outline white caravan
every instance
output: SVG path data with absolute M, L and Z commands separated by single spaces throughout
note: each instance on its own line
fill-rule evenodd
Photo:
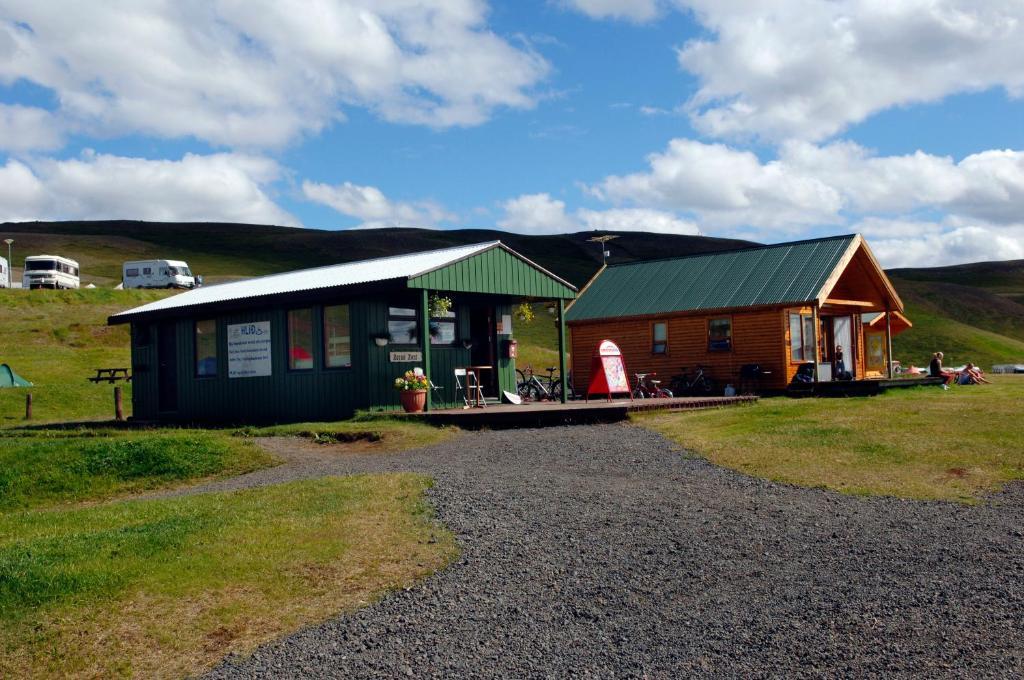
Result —
M 30 289 L 46 288 L 55 289 L 78 289 L 80 284 L 78 262 L 64 257 L 52 255 L 39 255 L 26 257 L 23 275 L 23 287 Z
M 161 260 L 132 261 L 124 263 L 122 281 L 124 289 L 135 288 L 194 288 L 197 282 L 185 261 Z
M 11 276 L 8 263 L 6 259 L 0 256 L 0 288 L 7 288 L 11 286 Z

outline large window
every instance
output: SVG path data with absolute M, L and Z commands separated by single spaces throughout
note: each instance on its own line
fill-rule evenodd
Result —
M 349 306 L 345 305 L 324 306 L 324 367 L 333 368 L 352 367 Z
M 313 314 L 312 309 L 298 309 L 288 311 L 288 350 L 289 368 L 293 370 L 307 370 L 314 368 L 313 345 Z
M 217 325 L 215 320 L 202 320 L 195 323 L 195 376 L 200 377 L 212 377 L 217 375 Z
M 418 344 L 418 340 L 416 336 L 417 326 L 417 320 L 416 310 L 412 308 L 394 307 L 389 307 L 388 330 L 392 343 L 400 345 L 413 345 Z
M 668 343 L 667 332 L 667 322 L 661 321 L 652 323 L 652 328 L 651 335 L 652 339 L 651 350 L 652 354 L 667 354 Z
M 790 339 L 791 361 L 796 362 L 815 361 L 814 336 L 814 317 L 810 314 L 790 313 L 789 318 Z
M 732 350 L 732 321 L 731 317 L 723 317 L 709 320 L 708 327 L 708 352 L 723 351 L 727 352 Z

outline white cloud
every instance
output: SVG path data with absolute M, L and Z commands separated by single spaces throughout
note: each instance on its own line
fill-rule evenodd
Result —
M 885 268 L 911 267 L 930 267 L 969 262 L 1016 259 L 1024 259 L 1024 223 L 996 228 L 989 226 L 965 226 L 948 229 L 938 224 L 922 224 L 919 232 L 907 231 L 907 225 L 897 222 L 887 238 L 883 223 L 876 223 L 872 226 L 881 236 L 876 239 L 869 238 L 869 244 Z
M 59 114 L 74 128 L 93 134 L 122 134 L 133 132 L 168 137 L 194 136 L 218 144 L 246 147 L 282 145 L 303 133 L 314 133 L 344 116 L 345 106 L 366 107 L 388 121 L 443 127 L 480 124 L 498 107 L 529 108 L 536 102 L 531 89 L 549 73 L 548 62 L 527 48 L 514 46 L 488 29 L 483 0 L 195 0 L 167 3 L 83 3 L 71 1 L 0 0 L 0 84 L 24 79 L 53 90 L 60 102 Z
M 553 198 L 547 193 L 521 195 L 503 202 L 505 217 L 497 222 L 500 228 L 518 233 L 541 234 L 566 233 L 587 230 L 610 231 L 641 231 L 680 234 L 700 234 L 697 225 L 667 212 L 640 208 L 625 208 L 605 210 L 578 209 L 572 214 L 567 213 L 565 202 Z
M 703 132 L 717 136 L 759 135 L 771 139 L 823 139 L 883 109 L 916 103 L 937 101 L 950 94 L 1002 87 L 1012 98 L 1024 95 L 1024 10 L 1024 4 L 1015 0 L 833 0 L 789 0 L 766 3 L 713 0 L 677 0 L 677 5 L 693 10 L 698 20 L 715 34 L 711 37 L 689 41 L 679 51 L 680 65 L 700 78 L 700 89 L 690 103 L 694 124 Z
M 58 123 L 50 112 L 40 108 L 0 104 L 0 150 L 12 151 L 47 150 L 59 148 L 63 142 Z
M 698 217 L 700 222 L 718 228 L 735 229 L 752 227 L 766 236 L 797 234 L 811 226 L 846 224 L 849 215 L 890 217 L 920 211 L 938 211 L 997 225 L 1019 223 L 1024 212 L 1024 151 L 994 150 L 971 155 L 959 161 L 921 152 L 900 156 L 879 156 L 849 141 L 820 146 L 804 142 L 791 142 L 781 145 L 778 158 L 763 163 L 755 154 L 719 144 L 708 144 L 686 139 L 674 139 L 665 151 L 648 156 L 649 170 L 622 176 L 610 176 L 586 190 L 595 196 L 615 204 L 669 210 Z
M 307 199 L 330 207 L 340 213 L 363 220 L 362 228 L 389 227 L 435 227 L 439 222 L 456 220 L 456 216 L 444 210 L 442 206 L 432 201 L 398 202 L 388 199 L 382 191 L 372 186 L 362 186 L 347 182 L 340 185 L 331 185 L 306 181 L 302 185 L 303 193 Z
M 0 171 L 0 221 L 63 219 L 132 219 L 158 221 L 214 221 L 275 224 L 299 226 L 298 220 L 275 204 L 266 191 L 266 186 L 279 178 L 280 170 L 276 163 L 265 158 L 240 154 L 186 155 L 180 160 L 153 160 L 86 153 L 81 158 L 66 160 L 41 160 L 26 164 L 11 160 Z
M 564 5 L 595 19 L 623 19 L 638 23 L 648 22 L 659 15 L 659 2 L 655 0 L 563 0 Z

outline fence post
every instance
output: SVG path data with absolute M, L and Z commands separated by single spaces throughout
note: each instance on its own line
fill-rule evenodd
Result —
M 115 418 L 118 422 L 124 421 L 123 405 L 122 400 L 122 389 L 119 385 L 114 388 Z
M 33 398 L 31 393 L 26 393 L 25 410 L 25 419 L 28 420 L 32 419 L 33 403 Z

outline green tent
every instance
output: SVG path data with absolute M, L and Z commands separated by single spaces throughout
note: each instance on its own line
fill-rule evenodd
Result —
M 0 364 L 0 388 L 11 387 L 25 387 L 32 386 L 32 383 L 26 380 L 13 371 L 13 369 L 7 364 Z

